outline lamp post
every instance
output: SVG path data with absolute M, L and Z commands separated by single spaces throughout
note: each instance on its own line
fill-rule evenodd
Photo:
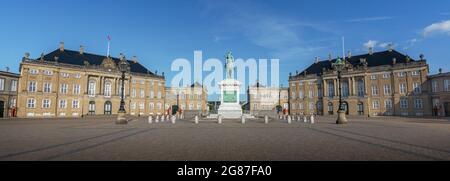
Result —
M 338 118 L 336 122 L 336 124 L 346 124 L 347 122 L 346 116 L 346 112 L 343 108 L 342 99 L 341 80 L 341 73 L 342 71 L 345 67 L 345 62 L 339 58 L 338 58 L 335 63 L 332 64 L 332 67 L 337 71 L 338 75 L 338 85 L 339 101 Z
M 120 107 L 118 113 L 118 117 L 115 123 L 118 124 L 127 124 L 128 122 L 126 118 L 125 102 L 124 100 L 125 96 L 124 94 L 124 90 L 125 84 L 124 86 L 125 77 L 125 73 L 129 70 L 129 66 L 124 56 L 120 56 L 119 69 L 122 74 L 121 77 L 121 96 Z

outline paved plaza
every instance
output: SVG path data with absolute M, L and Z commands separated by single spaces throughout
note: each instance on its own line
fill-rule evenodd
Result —
M 350 117 L 348 125 L 338 125 L 334 124 L 335 117 L 318 117 L 316 125 L 294 121 L 289 125 L 286 120 L 271 120 L 269 124 L 264 124 L 264 119 L 257 119 L 247 120 L 246 124 L 241 124 L 239 120 L 224 120 L 222 124 L 218 124 L 212 120 L 200 120 L 200 124 L 195 125 L 193 120 L 178 120 L 175 125 L 168 121 L 157 123 L 149 124 L 145 117 L 137 118 L 126 125 L 115 125 L 113 117 L 101 117 L 97 118 L 63 119 L 6 119 L 0 120 L 0 160 L 151 160 L 182 160 L 243 160 L 247 161 L 258 160 L 391 160 L 450 160 L 450 120 L 443 119 L 380 117 L 376 118 L 358 117 Z

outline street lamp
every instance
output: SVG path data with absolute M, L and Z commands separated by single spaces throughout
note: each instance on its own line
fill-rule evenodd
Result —
M 345 67 L 345 62 L 339 58 L 338 58 L 335 63 L 332 64 L 332 67 L 337 71 L 338 75 L 338 85 L 339 101 L 338 118 L 335 124 L 346 124 L 347 122 L 346 116 L 346 112 L 343 108 L 342 99 L 341 80 L 342 79 L 341 74 L 342 71 Z
M 125 85 L 124 84 L 125 78 L 125 74 L 128 70 L 129 72 L 129 66 L 124 56 L 122 56 L 120 57 L 119 68 L 120 72 L 122 73 L 121 78 L 121 96 L 120 107 L 118 113 L 118 117 L 116 121 L 116 124 L 127 124 L 126 114 L 125 105 L 124 97 L 125 99 L 124 90 Z

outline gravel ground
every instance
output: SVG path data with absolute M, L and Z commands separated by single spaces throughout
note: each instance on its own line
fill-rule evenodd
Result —
M 369 118 L 363 117 L 350 117 L 348 125 L 334 125 L 335 117 L 317 117 L 318 123 L 312 124 L 294 121 L 289 125 L 286 120 L 272 120 L 266 125 L 262 119 L 250 119 L 244 125 L 238 120 L 224 120 L 222 124 L 218 124 L 212 120 L 200 120 L 200 124 L 196 125 L 192 119 L 178 120 L 176 124 L 172 124 L 168 121 L 150 124 L 143 117 L 136 118 L 127 125 L 115 125 L 113 117 L 91 118 L 69 119 L 0 119 L 0 160 L 139 160 L 177 161 L 192 160 L 241 160 L 245 161 L 260 160 L 286 160 L 290 161 L 305 160 L 450 160 L 450 121 L 445 119 L 408 118 L 388 117 Z

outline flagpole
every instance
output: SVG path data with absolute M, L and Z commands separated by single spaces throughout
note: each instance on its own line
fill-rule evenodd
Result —
M 343 60 L 345 60 L 345 39 L 343 35 L 342 40 L 342 50 Z
M 110 41 L 108 38 L 108 43 L 107 56 L 108 58 L 110 55 Z

